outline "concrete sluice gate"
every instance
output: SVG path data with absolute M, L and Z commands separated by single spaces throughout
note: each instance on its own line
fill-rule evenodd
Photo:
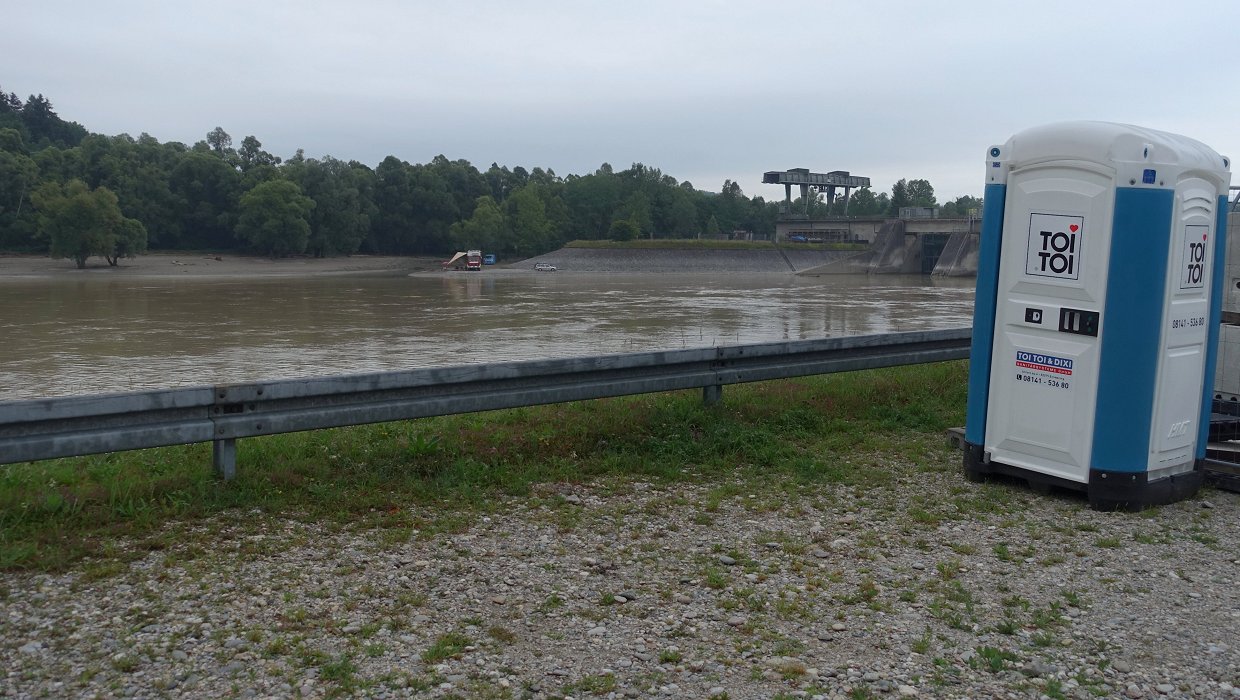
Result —
M 837 274 L 928 274 L 936 276 L 959 277 L 976 276 L 978 269 L 980 238 L 979 233 L 968 231 L 909 231 L 909 222 L 902 219 L 885 222 L 878 230 L 868 249 L 849 256 L 802 272 L 808 275 Z M 917 221 L 920 228 L 934 220 Z

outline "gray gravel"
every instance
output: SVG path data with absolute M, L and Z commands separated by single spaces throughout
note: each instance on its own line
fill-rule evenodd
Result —
M 1140 514 L 1095 513 L 1074 495 L 1039 496 L 1019 484 L 967 484 L 956 470 L 958 454 L 942 451 L 917 464 L 882 464 L 896 475 L 890 486 L 862 492 L 851 487 L 724 484 L 674 485 L 616 482 L 545 486 L 449 533 L 349 529 L 237 512 L 192 527 L 171 524 L 181 545 L 144 554 L 113 576 L 90 560 L 64 575 L 3 574 L 0 578 L 0 693 L 7 697 L 358 697 L 1017 698 L 1240 698 L 1240 496 L 1208 490 L 1195 500 Z

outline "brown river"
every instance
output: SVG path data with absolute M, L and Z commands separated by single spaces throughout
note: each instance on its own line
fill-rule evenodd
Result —
M 0 401 L 64 395 L 78 395 L 494 362 L 742 344 L 912 330 L 965 327 L 971 324 L 974 280 L 895 276 L 796 277 L 789 275 L 580 274 L 562 273 L 416 275 L 373 274 L 259 279 L 57 278 L 7 279 L 0 286 Z

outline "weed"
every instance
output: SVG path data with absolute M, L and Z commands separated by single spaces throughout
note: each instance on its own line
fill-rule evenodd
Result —
M 440 635 L 434 642 L 421 656 L 422 660 L 427 663 L 435 663 L 450 658 L 454 658 L 463 653 L 466 646 L 470 645 L 471 641 L 462 634 L 455 631 Z
M 1014 661 L 1018 658 L 1014 653 L 989 646 L 980 646 L 976 648 L 977 655 L 971 663 L 976 667 L 982 667 L 988 670 L 992 673 L 998 673 L 1005 669 L 1005 661 Z
M 320 675 L 323 679 L 336 682 L 343 687 L 349 687 L 354 683 L 354 678 L 357 668 L 349 656 L 345 655 L 333 661 L 323 663 L 320 667 Z
M 927 654 L 931 647 L 932 637 L 931 629 L 927 626 L 923 634 L 916 640 L 912 643 L 911 647 L 912 651 L 921 654 Z
M 673 648 L 664 650 L 659 653 L 659 663 L 678 663 L 683 660 L 683 654 L 678 649 Z
M 1063 623 L 1063 619 L 1060 613 L 1061 608 L 1059 602 L 1053 602 L 1044 609 L 1038 609 L 1033 612 L 1031 622 L 1032 626 L 1038 629 L 1050 629 L 1060 627 Z
M 1016 621 L 1006 616 L 1002 621 L 997 624 L 995 628 L 997 632 L 1006 635 L 1013 635 L 1020 629 L 1020 625 Z
M 290 652 L 290 646 L 288 640 L 283 637 L 276 637 L 264 647 L 263 653 L 265 657 L 272 658 L 282 656 Z
M 936 569 L 943 580 L 950 580 L 955 578 L 963 568 L 962 563 L 957 558 L 936 563 Z
M 1049 678 L 1046 682 L 1042 689 L 1044 694 L 1053 700 L 1067 700 L 1067 696 L 1064 691 L 1063 682 L 1055 678 Z
M 566 685 L 562 690 L 569 695 L 575 692 L 588 693 L 595 695 L 605 695 L 614 691 L 618 687 L 614 674 L 604 674 L 588 675 Z
M 489 636 L 497 641 L 505 643 L 511 643 L 516 641 L 517 635 L 513 632 L 501 626 L 492 626 L 487 631 L 488 636 Z

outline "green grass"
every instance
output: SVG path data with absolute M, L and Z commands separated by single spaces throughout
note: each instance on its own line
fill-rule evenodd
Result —
M 596 249 L 733 249 L 766 250 L 775 247 L 774 243 L 767 241 L 716 240 L 708 239 L 636 239 L 629 241 L 597 240 L 573 240 L 564 245 L 565 248 Z M 859 243 L 790 243 L 781 246 L 788 249 L 803 250 L 866 250 L 869 244 Z
M 449 632 L 438 637 L 435 641 L 422 655 L 422 660 L 430 665 L 449 658 L 457 657 L 464 652 L 465 648 L 471 644 L 471 639 L 458 632 Z
M 720 500 L 758 492 L 769 495 L 753 503 L 777 503 L 806 484 L 830 484 L 865 490 L 897 489 L 925 464 L 951 463 L 942 431 L 963 421 L 968 364 L 954 362 L 725 387 L 722 403 L 704 407 L 700 391 L 683 391 L 245 439 L 238 442 L 237 479 L 225 483 L 212 475 L 210 443 L 0 466 L 0 569 L 62 571 L 89 555 L 99 578 L 117 574 L 152 550 L 172 549 L 181 561 L 214 549 L 222 535 L 236 539 L 242 549 L 277 546 L 250 542 L 241 535 L 257 513 L 350 528 L 377 529 L 393 544 L 465 527 L 476 517 L 505 507 L 510 498 L 535 498 L 531 488 L 539 483 L 630 480 L 734 485 L 731 491 L 717 493 Z
M 976 648 L 977 655 L 973 660 L 972 665 L 976 668 L 983 668 L 993 673 L 998 673 L 1004 670 L 1007 661 L 1015 661 L 1019 658 L 1012 652 L 988 646 L 980 646 Z

